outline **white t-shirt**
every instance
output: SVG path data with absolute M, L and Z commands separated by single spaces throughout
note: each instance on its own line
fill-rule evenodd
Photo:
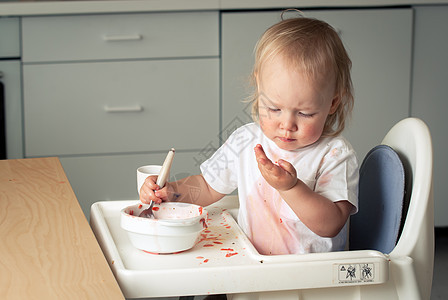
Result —
M 293 164 L 296 169 L 298 178 L 314 191 L 335 202 L 342 200 L 348 200 L 355 208 L 352 213 L 357 212 L 358 200 L 358 165 L 355 153 L 350 144 L 342 137 L 323 138 L 313 144 L 303 148 L 291 151 L 281 149 L 263 134 L 258 124 L 251 123 L 238 128 L 218 150 L 206 161 L 201 166 L 202 174 L 209 185 L 216 191 L 223 194 L 229 194 L 237 188 L 240 204 L 238 223 L 260 254 L 268 255 L 275 254 L 296 254 L 344 250 L 347 236 L 346 225 L 335 238 L 324 238 L 317 235 L 306 227 L 274 188 L 269 185 L 262 176 L 258 168 L 254 151 L 254 147 L 258 144 L 262 145 L 267 156 L 275 163 L 281 158 Z

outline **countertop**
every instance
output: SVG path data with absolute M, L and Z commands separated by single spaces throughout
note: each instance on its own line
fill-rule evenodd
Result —
M 0 299 L 125 299 L 87 221 L 82 211 L 60 163 L 57 158 L 34 158 L 36 159 L 0 160 L 0 266 Z
M 408 5 L 427 5 L 448 4 L 448 0 L 341 0 L 337 1 L 331 0 L 222 0 L 117 0 L 89 1 L 90 0 L 70 1 L 66 1 L 30 0 L 26 1 L 16 0 L 0 0 L 0 16 L 21 16 L 75 14 L 106 13 L 137 12 L 176 11 L 226 10 L 256 9 L 297 7 L 299 8 L 364 7 L 384 7 Z

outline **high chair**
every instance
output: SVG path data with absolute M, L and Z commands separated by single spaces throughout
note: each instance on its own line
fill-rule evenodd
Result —
M 398 176 L 389 171 L 388 163 L 380 164 L 369 156 L 362 165 L 358 219 L 354 215 L 349 238 L 356 250 L 296 255 L 260 255 L 236 223 L 238 196 L 227 196 L 207 208 L 208 214 L 208 230 L 204 231 L 203 238 L 192 250 L 168 255 L 156 255 L 145 253 L 132 246 L 125 232 L 120 226 L 120 211 L 125 207 L 135 204 L 137 200 L 115 201 L 103 201 L 92 204 L 90 221 L 92 228 L 123 293 L 127 298 L 170 297 L 215 294 L 227 294 L 228 299 L 240 300 L 271 299 L 321 300 L 378 299 L 430 299 L 434 256 L 434 220 L 432 186 L 432 147 L 429 129 L 420 119 L 408 118 L 397 123 L 384 138 L 380 147 L 389 149 L 395 165 L 404 166 Z M 363 214 L 375 214 L 373 219 L 366 218 Z M 403 197 L 408 201 L 402 210 Z M 404 185 L 408 192 L 403 196 Z M 390 193 L 391 187 L 398 193 Z M 395 185 L 395 178 L 401 179 Z M 397 204 L 389 206 L 393 200 Z M 404 225 L 400 226 L 400 217 Z M 383 190 L 387 193 L 376 193 Z
M 260 299 L 345 299 L 430 299 L 433 272 L 434 254 L 434 219 L 432 185 L 432 174 L 433 160 L 431 139 L 429 130 L 424 122 L 416 118 L 407 118 L 393 126 L 382 141 L 382 145 L 387 145 L 396 152 L 403 163 L 406 177 L 407 192 L 405 198 L 409 203 L 404 205 L 401 233 L 395 245 L 395 239 L 399 233 L 400 226 L 389 226 L 377 231 L 385 231 L 389 230 L 397 231 L 386 238 L 380 238 L 380 242 L 369 245 L 369 240 L 382 233 L 374 230 L 365 230 L 364 235 L 365 242 L 354 241 L 355 237 L 350 237 L 358 250 L 316 254 L 306 254 L 301 257 L 303 271 L 308 272 L 314 268 L 305 265 L 315 263 L 314 271 L 306 275 L 312 279 L 307 280 L 298 275 L 298 282 L 303 279 L 307 284 L 298 284 L 302 288 L 280 291 L 274 291 L 228 295 L 229 299 L 239 300 L 244 299 L 251 300 Z M 362 233 L 362 226 L 369 227 L 368 223 L 363 225 L 362 218 L 351 225 Z M 325 271 L 333 269 L 332 281 L 322 279 Z M 374 259 L 383 257 L 387 262 L 376 263 Z M 388 224 L 393 224 L 386 218 L 379 218 Z M 362 209 L 364 199 L 360 199 L 360 209 Z M 402 209 L 400 203 L 397 207 L 397 211 Z M 278 281 L 282 282 L 282 276 L 278 276 Z M 351 234 L 356 235 L 355 231 L 351 229 Z M 397 217 L 402 215 L 391 213 Z M 370 198 L 366 200 L 379 200 Z M 393 244 L 390 248 L 391 239 Z M 326 263 L 328 268 L 323 267 Z M 315 255 L 319 256 L 316 260 Z

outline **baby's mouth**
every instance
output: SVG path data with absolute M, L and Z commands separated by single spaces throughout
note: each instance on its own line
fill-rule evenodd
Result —
M 279 137 L 277 138 L 283 142 L 292 142 L 296 140 L 294 139 L 284 137 Z

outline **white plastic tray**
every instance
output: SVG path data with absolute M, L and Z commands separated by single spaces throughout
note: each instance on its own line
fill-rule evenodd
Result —
M 134 204 L 137 200 L 131 201 L 103 201 L 92 204 L 90 220 L 91 226 L 124 294 L 128 298 L 151 297 L 165 297 L 225 293 L 229 294 L 234 293 L 292 290 L 296 289 L 384 283 L 388 280 L 389 261 L 386 255 L 376 251 L 357 251 L 294 255 L 263 256 L 258 253 L 241 230 L 232 215 L 237 215 L 237 209 L 227 209 L 218 205 L 227 202 L 221 200 L 218 204 L 206 208 L 209 214 L 208 227 L 202 234 L 201 239 L 195 247 L 182 253 L 161 255 L 149 254 L 135 248 L 131 245 L 126 233 L 120 226 L 120 210 L 124 207 Z

